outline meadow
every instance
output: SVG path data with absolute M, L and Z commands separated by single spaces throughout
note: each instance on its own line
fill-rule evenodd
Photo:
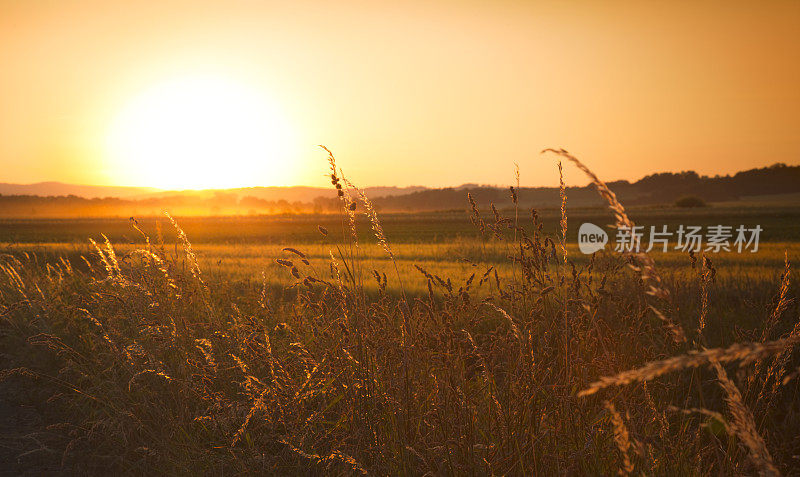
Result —
M 457 211 L 384 215 L 339 175 L 331 155 L 333 185 L 341 190 L 342 214 L 258 217 L 0 220 L 0 426 L 3 435 L 0 455 L 10 472 L 183 474 L 574 475 L 771 475 L 800 473 L 799 324 L 792 264 L 800 254 L 800 207 L 792 203 L 739 202 L 694 209 L 663 207 L 623 208 L 602 181 L 589 174 L 610 209 L 569 208 L 532 211 L 518 209 L 510 192 L 507 204 L 469 204 Z M 584 222 L 625 225 L 632 220 L 638 225 L 759 225 L 764 229 L 757 253 L 616 253 L 609 247 L 590 256 L 577 250 L 577 227 Z

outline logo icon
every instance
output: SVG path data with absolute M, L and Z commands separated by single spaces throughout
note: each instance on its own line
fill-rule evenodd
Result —
M 578 243 L 580 251 L 585 254 L 591 254 L 603 249 L 608 242 L 608 235 L 603 229 L 596 225 L 591 223 L 583 223 L 580 227 L 578 233 Z

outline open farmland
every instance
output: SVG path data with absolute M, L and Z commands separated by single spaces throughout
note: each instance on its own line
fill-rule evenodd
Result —
M 21 471 L 51 466 L 93 472 L 109 466 L 140 473 L 157 467 L 171 472 L 363 473 L 609 473 L 647 468 L 663 474 L 792 471 L 800 444 L 792 437 L 798 425 L 796 362 L 789 343 L 797 333 L 797 283 L 790 279 L 790 263 L 800 255 L 800 209 L 791 203 L 753 203 L 686 210 L 670 207 L 631 209 L 636 224 L 676 229 L 679 225 L 763 227 L 758 252 L 695 253 L 651 251 L 665 295 L 655 300 L 644 292 L 654 282 L 628 267 L 638 256 L 613 252 L 614 228 L 607 248 L 589 257 L 578 250 L 577 227 L 584 222 L 611 224 L 615 218 L 604 209 L 567 209 L 565 235 L 559 210 L 518 211 L 511 208 L 475 215 L 470 211 L 385 215 L 355 214 L 355 235 L 348 214 L 203 218 L 162 218 L 67 220 L 5 220 L 0 231 L 3 257 L 4 379 L 19 386 L 4 390 L 3 408 L 21 415 L 23 430 L 42 433 L 35 443 L 16 441 L 8 452 L 26 453 L 14 468 Z M 717 348 L 722 362 L 748 360 L 747 355 L 727 358 L 724 350 L 739 343 L 775 340 L 787 350 L 748 367 L 729 368 L 736 385 L 714 360 L 701 361 L 685 370 L 608 389 L 596 379 L 695 349 Z M 717 382 L 741 388 L 740 403 L 725 398 Z M 765 441 L 772 454 L 759 455 L 746 431 Z M 101 464 L 92 456 L 115 455 Z M 51 405 L 42 406 L 39 396 L 50 396 Z M 737 405 L 753 410 L 741 418 Z

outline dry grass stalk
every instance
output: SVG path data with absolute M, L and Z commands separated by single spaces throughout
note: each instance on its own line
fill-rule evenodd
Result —
M 329 250 L 329 255 L 331 260 L 330 265 L 332 274 L 335 279 L 339 289 L 341 292 L 344 288 L 344 284 L 342 280 L 341 274 L 341 270 L 337 261 L 332 251 L 333 250 Z
M 559 182 L 560 210 L 560 245 L 562 252 L 563 262 L 566 267 L 568 261 L 566 244 L 567 224 L 567 215 L 566 208 L 567 198 L 563 172 L 562 162 L 558 160 Z M 570 364 L 570 328 L 567 304 L 567 300 L 563 300 L 564 338 L 564 370 L 566 378 L 569 382 L 571 375 Z
M 168 287 L 173 289 L 177 289 L 175 282 L 170 275 L 167 269 L 165 262 L 159 256 L 152 252 L 148 250 L 142 249 L 136 249 L 129 254 L 134 255 L 141 255 L 144 257 L 149 259 L 156 267 L 162 275 L 167 283 Z
M 328 155 L 328 161 L 330 166 L 331 172 L 332 177 L 336 177 L 337 169 L 334 155 L 333 154 L 327 147 L 323 145 L 319 145 L 319 147 L 326 151 Z
M 347 216 L 350 235 L 353 244 L 358 248 L 358 239 L 356 219 L 356 203 L 347 189 L 343 189 L 341 199 L 343 203 L 343 208 Z M 348 180 L 344 179 L 346 183 Z
M 290 444 L 285 440 L 281 442 L 293 453 L 317 466 L 321 466 L 327 471 L 331 472 L 331 466 L 338 464 L 343 467 L 342 471 L 346 469 L 346 473 L 332 473 L 332 475 L 344 475 L 348 474 L 357 475 L 370 475 L 353 457 L 336 450 L 326 457 L 311 453 L 308 453 Z
M 87 310 L 83 308 L 76 308 L 76 310 L 84 314 L 100 331 L 103 338 L 109 345 L 112 349 L 118 352 L 121 350 L 122 354 L 125 356 L 126 360 L 129 365 L 134 365 L 134 360 L 128 349 L 123 346 L 118 346 L 112 339 L 106 330 L 105 326 Z
M 25 297 L 25 283 L 19 273 L 15 267 L 13 263 L 4 264 L 0 262 L 0 270 L 3 270 L 10 280 L 13 288 L 20 292 Z
M 103 237 L 106 248 L 106 255 L 109 262 L 117 276 L 121 276 L 121 271 L 119 265 L 114 249 L 110 241 L 106 235 L 102 234 L 100 235 Z
M 607 387 L 629 384 L 635 382 L 648 381 L 662 375 L 688 368 L 696 367 L 708 364 L 713 361 L 724 362 L 739 361 L 742 366 L 755 360 L 769 356 L 779 352 L 800 342 L 800 336 L 791 336 L 787 338 L 763 343 L 737 343 L 727 348 L 706 349 L 701 351 L 692 350 L 686 354 L 650 362 L 641 367 L 625 371 L 612 376 L 603 377 L 592 383 L 586 388 L 578 393 L 578 396 L 587 396 Z
M 671 412 L 682 413 L 680 414 L 688 415 L 699 414 L 715 420 L 720 424 L 724 426 L 727 432 L 733 432 L 727 420 L 721 413 L 703 408 L 688 408 L 684 409 L 675 406 L 669 405 L 666 409 Z
M 348 223 L 352 242 L 358 249 L 358 239 L 356 225 L 356 217 L 355 212 L 356 208 L 356 204 L 349 192 L 342 186 L 342 182 L 349 183 L 343 175 L 341 170 L 337 170 L 336 159 L 332 152 L 328 148 L 323 145 L 319 145 L 328 155 L 327 159 L 331 170 L 331 183 L 337 191 L 337 196 L 341 201 L 345 212 L 348 218 Z M 327 235 L 326 231 L 323 235 Z
M 213 355 L 213 347 L 212 343 L 207 339 L 201 338 L 196 340 L 195 338 L 196 348 L 200 350 L 204 357 L 208 366 L 216 372 L 217 366 L 216 360 Z
M 774 359 L 769 368 L 765 376 L 765 386 L 762 390 L 759 396 L 759 400 L 764 399 L 765 395 L 766 384 L 771 377 L 773 381 L 769 397 L 771 399 L 777 391 L 783 380 L 783 377 L 786 371 L 786 367 L 794 344 L 800 341 L 800 321 L 798 321 L 786 339 L 787 343 Z
M 778 300 L 775 307 L 767 319 L 762 332 L 762 340 L 767 340 L 782 314 L 788 306 L 790 301 L 787 296 L 790 282 L 791 264 L 788 258 L 788 251 L 784 250 L 784 269 L 781 275 L 779 290 L 778 295 Z
M 623 206 L 607 185 L 579 160 L 565 150 L 548 148 L 541 152 L 552 152 L 571 161 L 590 178 L 602 198 L 606 201 L 616 220 L 616 227 L 621 228 L 627 228 L 632 231 L 635 224 L 628 216 Z M 648 294 L 666 301 L 670 301 L 670 293 L 664 286 L 651 257 L 646 252 L 636 252 L 631 254 L 637 264 L 632 267 L 640 274 L 642 279 L 648 286 Z M 684 343 L 686 339 L 682 327 L 661 312 L 657 312 L 658 317 L 663 320 L 671 332 L 676 343 Z M 639 250 L 640 246 L 638 237 L 635 237 L 634 249 Z
M 358 188 L 348 180 L 344 179 L 349 188 L 355 190 L 359 198 L 362 202 L 364 206 L 375 236 L 379 244 L 390 258 L 394 259 L 394 256 L 385 235 L 373 203 L 369 200 L 364 191 Z
M 520 173 L 519 164 L 515 162 L 514 167 L 515 182 L 516 188 L 512 186 L 511 188 L 511 195 L 512 201 L 514 205 L 514 236 L 513 240 L 515 244 L 517 241 L 517 231 L 518 225 L 519 207 L 518 192 L 520 188 Z
M 492 303 L 485 303 L 489 306 L 494 309 L 502 315 L 506 320 L 508 324 L 515 339 L 516 340 L 521 343 L 521 335 L 518 328 L 513 319 L 506 311 Z
M 685 334 L 682 327 L 666 316 L 660 310 L 655 307 L 651 305 L 649 308 L 662 322 L 664 327 L 669 330 L 673 337 L 676 343 L 682 343 L 686 341 Z
M 470 332 L 462 328 L 461 332 L 464 337 L 467 348 L 466 362 L 468 366 L 466 371 L 468 377 L 477 372 L 481 377 L 484 384 L 483 389 L 493 405 L 494 410 L 498 418 L 502 418 L 502 407 L 494 392 L 495 382 L 488 365 L 479 350 Z
M 250 422 L 257 412 L 263 409 L 267 395 L 271 388 L 265 388 L 259 395 L 254 402 L 247 415 L 243 423 L 233 436 L 230 446 L 234 448 L 244 434 Z
M 482 218 L 480 212 L 474 199 L 468 191 L 467 196 L 468 201 L 470 204 L 472 213 L 471 218 L 472 223 L 478 227 L 482 236 L 485 232 L 486 224 Z
M 141 234 L 145 240 L 146 250 L 149 251 L 151 250 L 151 244 L 149 236 L 140 228 L 138 222 L 134 217 L 130 217 L 130 222 L 133 228 Z
M 715 370 L 720 384 L 726 394 L 725 399 L 732 417 L 731 426 L 738 436 L 748 449 L 752 461 L 762 476 L 777 476 L 781 474 L 775 466 L 763 439 L 757 430 L 752 413 L 745 405 L 741 394 L 738 388 L 730 379 L 724 369 L 718 361 L 712 359 L 711 363 Z
M 566 264 L 568 259 L 567 256 L 566 242 L 567 226 L 567 215 L 566 210 L 567 198 L 565 184 L 563 176 L 563 169 L 561 161 L 558 162 L 559 180 L 560 212 L 560 226 L 561 238 L 560 243 L 562 251 L 564 264 Z
M 113 248 L 108 241 L 106 237 L 106 250 L 100 247 L 93 239 L 89 238 L 89 241 L 92 245 L 100 258 L 109 278 L 114 278 L 119 276 L 118 261 L 117 263 L 115 255 L 112 258 Z M 109 248 L 111 252 L 109 254 Z M 103 235 L 104 239 L 105 235 Z
M 787 297 L 790 280 L 790 262 L 788 259 L 788 252 L 784 250 L 784 270 L 781 276 L 781 283 L 779 288 L 778 301 L 770 316 L 767 320 L 762 333 L 762 340 L 767 339 L 782 314 L 788 306 L 790 301 Z M 780 352 L 771 363 L 764 376 L 763 386 L 759 394 L 759 400 L 765 399 L 766 386 L 770 379 L 774 378 L 773 384 L 769 395 L 774 395 L 781 382 L 782 377 L 785 372 L 785 367 L 789 357 L 790 347 Z M 800 320 L 788 335 L 790 337 L 795 337 L 800 336 Z M 762 364 L 760 361 L 756 363 L 756 369 L 760 369 Z
M 631 442 L 628 430 L 621 416 L 611 401 L 604 401 L 604 406 L 610 414 L 610 418 L 613 426 L 614 439 L 622 457 L 622 465 L 619 471 L 619 475 L 629 475 L 634 471 L 634 467 L 631 461 L 630 456 Z
M 177 233 L 179 241 L 180 241 L 183 247 L 185 255 L 189 262 L 190 270 L 193 276 L 203 288 L 205 285 L 196 255 L 188 238 L 184 231 L 173 217 L 169 213 L 165 211 L 164 214 L 170 221 Z
M 154 376 L 159 377 L 168 382 L 172 381 L 174 379 L 162 371 L 157 370 L 153 369 L 145 369 L 135 374 L 128 382 L 128 390 L 131 391 L 136 383 L 144 376 Z
M 261 289 L 259 295 L 258 303 L 261 308 L 268 311 L 267 293 L 268 287 L 268 281 L 267 276 L 265 271 L 261 271 Z
M 706 320 L 708 312 L 709 290 L 712 274 L 712 269 L 709 260 L 703 254 L 702 258 L 703 266 L 701 274 L 701 287 L 700 292 L 701 306 L 700 315 L 698 321 L 698 327 L 697 331 L 698 335 L 697 342 L 699 344 L 703 342 L 703 334 L 706 324 Z

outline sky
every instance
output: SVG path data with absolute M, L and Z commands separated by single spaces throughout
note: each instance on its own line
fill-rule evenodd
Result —
M 453 186 L 465 183 L 511 184 L 518 163 L 522 185 L 551 186 L 559 183 L 554 158 L 539 154 L 544 147 L 562 147 L 577 155 L 604 180 L 636 179 L 653 172 L 691 170 L 714 176 L 779 162 L 800 164 L 800 1 L 748 2 L 433 1 L 415 2 L 124 1 L 0 0 L 0 182 L 31 183 L 40 181 L 175 188 L 328 184 L 326 156 L 317 144 L 331 148 L 346 176 L 361 186 Z M 567 183 L 586 184 L 579 171 L 567 167 Z

